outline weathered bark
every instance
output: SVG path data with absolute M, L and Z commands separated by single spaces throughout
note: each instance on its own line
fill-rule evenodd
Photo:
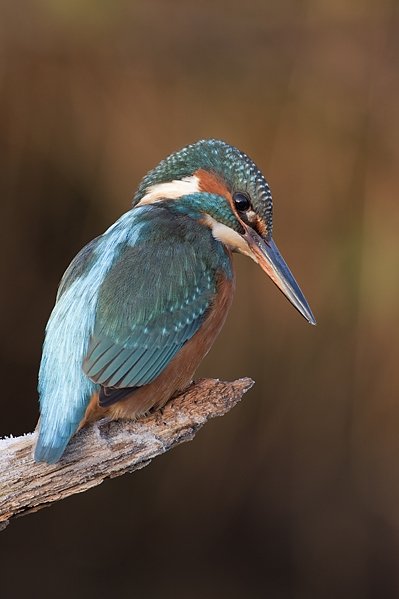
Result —
M 0 530 L 4 528 L 12 517 L 38 510 L 73 494 L 85 491 L 101 483 L 104 479 L 121 475 L 148 465 L 152 459 L 181 443 L 193 439 L 197 431 L 211 418 L 223 415 L 238 403 L 243 395 L 253 384 L 252 380 L 246 378 L 231 382 L 221 382 L 217 380 L 203 380 L 190 387 L 186 392 L 168 403 L 163 409 L 135 422 L 126 420 L 111 422 L 105 419 L 85 428 L 73 438 L 62 460 L 54 465 L 34 463 L 32 455 L 37 433 L 30 433 L 21 437 L 0 440 Z

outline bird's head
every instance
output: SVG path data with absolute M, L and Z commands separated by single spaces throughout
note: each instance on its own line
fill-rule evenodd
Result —
M 170 155 L 144 177 L 133 200 L 133 206 L 153 204 L 159 202 L 166 202 L 185 213 L 192 214 L 212 230 L 213 236 L 233 251 L 237 251 L 250 257 L 263 269 L 299 312 L 312 324 L 317 324 L 306 300 L 272 238 L 272 217 L 273 207 L 271 191 L 267 182 L 263 175 L 254 163 L 246 154 L 220 140 L 201 140 Z

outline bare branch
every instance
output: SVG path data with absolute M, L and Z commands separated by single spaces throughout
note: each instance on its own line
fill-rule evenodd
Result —
M 155 457 L 166 452 L 182 442 L 191 440 L 199 429 L 211 418 L 223 415 L 232 408 L 253 385 L 253 380 L 245 378 L 232 382 L 221 382 L 217 380 L 203 380 L 190 387 L 186 392 L 168 403 L 165 408 L 137 421 L 109 421 L 105 419 L 86 428 L 73 438 L 62 460 L 55 465 L 35 464 L 32 455 L 37 433 L 30 433 L 21 437 L 0 440 L 0 530 L 6 527 L 12 517 L 38 510 L 73 494 L 85 491 L 103 482 L 107 478 L 114 477 L 145 467 Z

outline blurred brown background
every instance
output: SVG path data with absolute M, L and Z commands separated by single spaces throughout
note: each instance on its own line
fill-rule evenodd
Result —
M 44 329 L 61 275 L 75 253 L 127 209 L 140 178 L 169 152 L 205 136 L 225 139 L 251 155 L 268 177 L 275 198 L 275 239 L 313 307 L 319 327 L 308 327 L 255 265 L 237 257 L 238 288 L 234 307 L 222 335 L 198 374 L 230 379 L 245 375 L 255 378 L 257 386 L 231 414 L 208 425 L 194 441 L 156 460 L 150 467 L 12 523 L 0 538 L 1 597 L 19 597 L 22 593 L 37 597 L 190 597 L 350 598 L 399 597 L 399 245 L 398 241 L 399 127 L 399 5 L 397 0 L 272 0 L 228 1 L 138 0 L 111 2 L 88 0 L 40 0 L 1 4 L 0 27 L 1 358 L 2 404 L 1 434 L 17 434 L 34 429 L 37 416 L 36 378 Z

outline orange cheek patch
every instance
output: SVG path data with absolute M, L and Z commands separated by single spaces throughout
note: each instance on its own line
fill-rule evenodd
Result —
M 203 169 L 199 169 L 193 174 L 197 178 L 199 190 L 205 192 L 216 194 L 227 199 L 232 211 L 236 218 L 241 224 L 243 228 L 246 228 L 236 209 L 232 195 L 226 185 L 215 173 L 209 172 Z
M 256 218 L 255 227 L 256 231 L 263 237 L 266 236 L 267 232 L 267 228 L 264 222 L 257 216 Z
M 194 174 L 198 179 L 200 191 L 202 191 L 219 195 L 226 197 L 232 204 L 232 198 L 230 193 L 226 186 L 223 182 L 218 176 L 213 173 L 208 172 L 202 169 L 198 169 Z

